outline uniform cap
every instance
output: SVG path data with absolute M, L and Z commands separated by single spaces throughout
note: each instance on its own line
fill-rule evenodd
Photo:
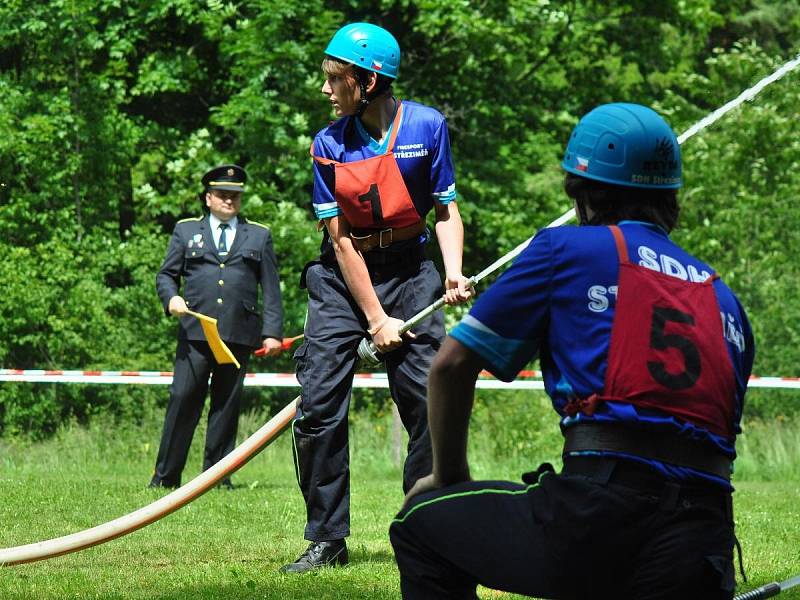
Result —
M 212 168 L 203 175 L 202 180 L 202 184 L 207 191 L 214 190 L 223 190 L 243 192 L 247 177 L 245 170 L 240 166 L 233 164 L 227 164 Z

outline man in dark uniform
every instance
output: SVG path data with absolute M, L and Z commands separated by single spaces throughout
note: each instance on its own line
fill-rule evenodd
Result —
M 475 599 L 477 584 L 541 598 L 730 599 L 734 592 L 733 548 L 735 544 L 730 479 L 745 392 L 754 356 L 753 336 L 743 307 L 713 269 L 668 238 L 678 218 L 677 188 L 681 185 L 681 152 L 672 129 L 657 113 L 641 105 L 619 103 L 600 106 L 581 119 L 571 137 L 561 166 L 566 170 L 565 190 L 574 201 L 582 225 L 541 230 L 512 266 L 483 294 L 445 342 L 431 367 L 428 396 L 433 473 L 416 483 L 390 530 L 405 598 Z M 538 354 L 546 389 L 559 416 L 565 441 L 561 474 L 545 463 L 521 481 L 472 481 L 467 460 L 467 434 L 476 378 L 483 367 L 508 382 Z
M 157 291 L 166 313 L 180 318 L 174 374 L 157 461 L 150 487 L 179 487 L 193 434 L 200 417 L 210 380 L 210 401 L 203 470 L 208 469 L 231 451 L 235 445 L 241 394 L 249 356 L 254 349 L 261 347 L 268 356 L 280 354 L 283 316 L 276 259 L 269 228 L 239 216 L 247 175 L 238 165 L 223 165 L 210 170 L 202 177 L 204 209 L 209 214 L 179 221 L 176 225 L 163 263 L 156 278 Z M 219 333 L 242 367 L 217 363 L 205 338 L 199 320 L 188 314 L 189 310 L 216 318 Z M 263 311 L 258 310 L 258 285 L 263 293 Z M 227 478 L 222 485 L 233 487 Z M 178 293 L 183 279 L 183 294 Z

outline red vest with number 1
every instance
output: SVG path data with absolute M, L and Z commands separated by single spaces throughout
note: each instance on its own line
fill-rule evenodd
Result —
M 314 160 L 323 165 L 333 165 L 335 172 L 335 184 L 334 195 L 338 205 L 351 227 L 361 229 L 400 228 L 419 222 L 421 218 L 413 203 L 393 153 L 403 111 L 402 104 L 399 100 L 387 149 L 384 154 L 361 160 L 344 163 L 313 155 Z
M 604 392 L 598 399 L 630 403 L 638 407 L 653 408 L 727 438 L 732 438 L 736 395 L 733 368 L 723 334 L 719 305 L 712 284 L 719 276 L 715 275 L 700 283 L 687 281 L 634 264 L 629 261 L 624 235 L 619 227 L 611 226 L 620 260 L 618 288 Z

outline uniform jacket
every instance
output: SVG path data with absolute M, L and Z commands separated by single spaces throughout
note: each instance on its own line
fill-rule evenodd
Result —
M 217 319 L 218 330 L 223 341 L 258 348 L 264 337 L 283 338 L 283 316 L 276 259 L 269 229 L 261 224 L 249 222 L 240 215 L 234 243 L 226 256 L 219 257 L 212 234 L 208 216 L 185 219 L 176 224 L 163 262 L 156 278 L 157 291 L 167 316 L 169 299 L 179 294 L 184 298 L 189 309 Z M 199 321 L 192 316 L 180 318 L 179 339 L 205 340 Z M 258 294 L 259 284 L 263 293 L 263 309 L 259 309 Z

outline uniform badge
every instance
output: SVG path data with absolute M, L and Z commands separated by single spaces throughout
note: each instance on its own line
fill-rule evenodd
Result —
M 189 240 L 187 244 L 187 248 L 192 248 L 194 245 L 194 240 Z
M 234 174 L 234 169 L 230 168 L 227 171 L 227 175 L 232 177 Z
M 203 238 L 202 234 L 198 233 L 199 234 L 194 234 L 193 239 L 194 244 L 199 248 L 203 248 Z

